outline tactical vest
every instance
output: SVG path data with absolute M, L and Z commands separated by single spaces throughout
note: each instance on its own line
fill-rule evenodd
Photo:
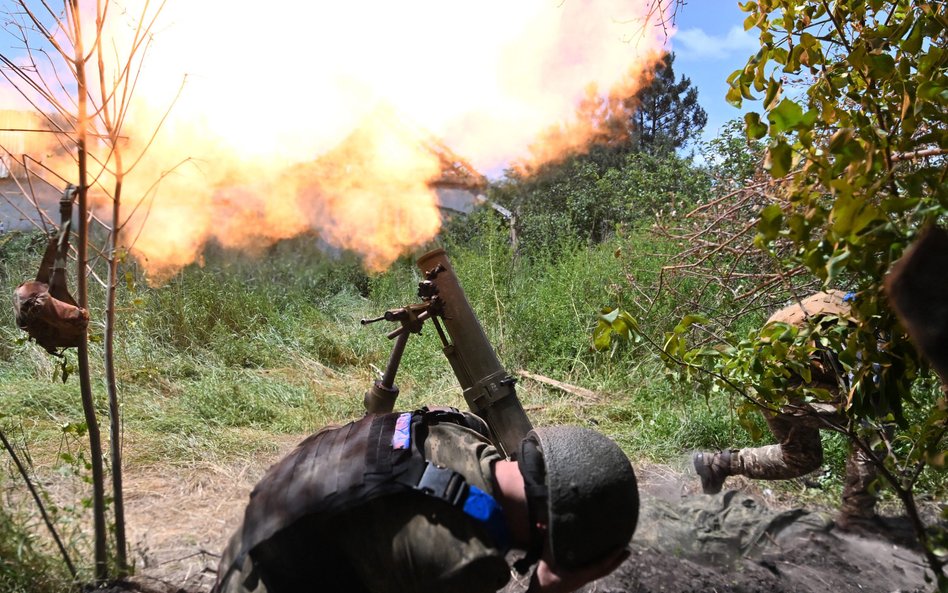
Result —
M 470 484 L 456 471 L 436 465 L 424 458 L 424 444 L 429 425 L 446 422 L 471 428 L 486 436 L 486 426 L 475 417 L 467 416 L 452 408 L 424 408 L 414 412 L 371 415 L 339 428 L 324 430 L 309 437 L 285 458 L 271 468 L 253 490 L 244 517 L 239 550 L 234 557 L 223 559 L 213 591 L 222 591 L 228 580 L 241 570 L 248 555 L 256 562 L 272 538 L 301 519 L 316 516 L 327 519 L 381 497 L 405 493 L 437 500 L 457 508 L 481 523 L 499 548 L 506 551 L 509 541 L 505 520 L 499 505 L 489 494 Z

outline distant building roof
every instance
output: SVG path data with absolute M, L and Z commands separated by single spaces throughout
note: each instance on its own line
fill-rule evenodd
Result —
M 483 191 L 487 186 L 487 179 L 469 163 L 457 155 L 441 142 L 436 139 L 430 137 L 422 140 L 422 145 L 437 156 L 441 164 L 441 177 L 432 181 L 432 185 L 439 186 L 461 188 L 477 191 Z

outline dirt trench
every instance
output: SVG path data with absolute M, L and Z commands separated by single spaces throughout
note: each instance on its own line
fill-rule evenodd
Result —
M 904 529 L 896 539 L 882 534 L 856 534 L 839 531 L 827 513 L 794 507 L 768 497 L 754 482 L 737 482 L 737 488 L 712 497 L 700 494 L 696 477 L 681 469 L 661 464 L 636 467 L 642 499 L 640 520 L 629 559 L 612 574 L 581 589 L 585 593 L 913 593 L 933 590 L 926 582 L 924 558 L 907 544 Z M 239 522 L 250 489 L 268 466 L 296 445 L 289 437 L 271 457 L 223 467 L 209 463 L 186 467 L 128 471 L 126 499 L 130 540 L 136 564 L 136 574 L 129 584 L 148 593 L 205 593 L 213 583 L 219 554 Z M 503 593 L 518 593 L 526 588 L 526 579 L 513 579 Z

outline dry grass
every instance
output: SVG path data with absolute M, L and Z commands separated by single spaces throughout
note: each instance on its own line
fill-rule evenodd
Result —
M 239 524 L 251 489 L 270 465 L 292 449 L 305 435 L 274 435 L 270 452 L 232 460 L 226 463 L 202 462 L 164 467 L 130 467 L 126 474 L 126 510 L 129 529 L 128 537 L 136 565 L 136 580 L 152 586 L 163 585 L 176 590 L 207 591 L 213 583 L 221 551 Z

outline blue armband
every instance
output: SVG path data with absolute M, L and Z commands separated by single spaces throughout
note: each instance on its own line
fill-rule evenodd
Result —
M 505 553 L 510 549 L 510 536 L 502 508 L 493 497 L 475 486 L 470 485 L 468 495 L 463 508 L 465 513 L 482 523 L 497 546 Z

